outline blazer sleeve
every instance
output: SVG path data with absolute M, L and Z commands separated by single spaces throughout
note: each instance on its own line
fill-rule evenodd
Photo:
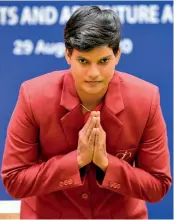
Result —
M 25 88 L 25 82 L 20 89 L 18 100 L 12 115 L 8 126 L 5 147 L 2 164 L 1 174 L 3 183 L 8 193 L 14 198 L 22 198 L 32 196 L 51 193 L 51 192 L 79 186 L 83 184 L 80 174 L 77 162 L 76 155 L 77 154 L 76 150 L 69 153 L 65 155 L 58 155 L 53 157 L 46 162 L 39 161 L 39 129 L 35 122 L 34 117 L 30 105 L 30 101 Z
M 99 186 L 113 191 L 124 195 L 136 198 L 150 202 L 156 202 L 161 200 L 165 196 L 169 189 L 171 185 L 170 162 L 167 137 L 166 128 L 160 105 L 160 98 L 158 88 L 155 87 L 155 91 L 152 100 L 151 109 L 147 124 L 144 130 L 135 161 L 135 165 L 134 167 L 125 161 L 113 156 L 108 154 L 109 163 L 102 182 Z

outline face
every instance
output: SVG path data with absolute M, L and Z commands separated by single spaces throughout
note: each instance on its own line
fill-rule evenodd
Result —
M 110 81 L 111 80 L 115 70 L 115 67 L 118 63 L 120 56 L 120 50 L 115 57 L 112 49 L 106 46 L 101 46 L 103 47 L 97 47 L 88 52 L 81 52 L 75 49 L 73 51 L 71 56 L 67 50 L 65 55 L 68 63 L 71 67 L 71 71 L 75 82 L 76 89 L 80 92 L 84 92 L 90 94 L 97 94 L 103 91 L 103 90 L 107 90 L 108 85 Z

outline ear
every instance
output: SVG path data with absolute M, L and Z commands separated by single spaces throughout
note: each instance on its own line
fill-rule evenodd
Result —
M 68 64 L 71 65 L 71 55 L 68 49 L 66 47 L 65 54 L 65 58 Z
M 116 66 L 119 62 L 121 55 L 121 51 L 119 47 L 117 54 L 115 56 L 115 64 Z

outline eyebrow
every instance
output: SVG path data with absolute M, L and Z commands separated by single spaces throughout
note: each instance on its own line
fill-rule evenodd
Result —
M 112 55 L 108 55 L 104 57 L 103 57 L 98 60 L 99 61 L 103 59 L 107 59 L 112 57 Z M 77 59 L 85 59 L 86 61 L 90 61 L 89 60 L 82 56 L 77 56 Z

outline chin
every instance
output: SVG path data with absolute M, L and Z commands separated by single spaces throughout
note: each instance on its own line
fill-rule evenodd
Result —
M 85 88 L 83 89 L 85 93 L 92 94 L 97 94 L 101 92 L 103 90 L 100 88 Z

